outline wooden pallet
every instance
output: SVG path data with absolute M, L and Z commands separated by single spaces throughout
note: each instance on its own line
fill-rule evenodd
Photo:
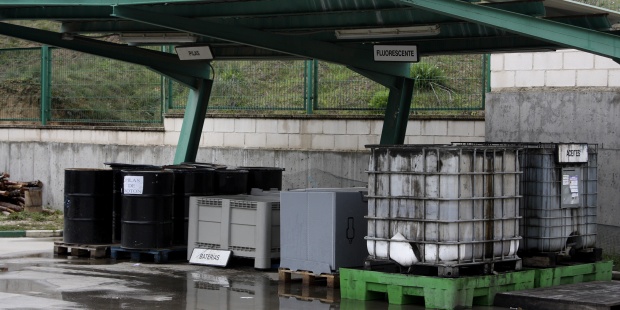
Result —
M 602 260 L 602 248 L 587 248 L 581 250 L 573 251 L 570 255 L 557 252 L 530 252 L 532 253 L 522 252 L 519 253 L 523 260 L 523 266 L 538 268 L 550 268 L 560 266 L 571 265 L 577 263 L 594 263 Z
M 323 287 L 304 285 L 301 286 L 301 292 L 299 292 L 298 287 L 293 287 L 290 283 L 286 283 L 280 282 L 278 288 L 278 296 L 282 297 L 293 298 L 304 301 L 313 301 L 317 300 L 323 303 L 333 303 L 340 302 L 340 294 L 339 290 L 332 287 Z
M 58 255 L 67 256 L 85 257 L 89 257 L 93 259 L 100 258 L 104 258 L 109 256 L 110 249 L 113 245 L 112 244 L 96 245 L 89 245 L 75 244 L 60 242 L 54 242 L 54 254 Z
M 309 271 L 295 271 L 288 269 L 284 268 L 280 268 L 278 272 L 279 274 L 279 281 L 283 283 L 290 283 L 292 280 L 292 275 L 296 275 L 301 276 L 302 284 L 305 286 L 316 285 L 323 282 L 322 280 L 326 281 L 327 288 L 338 288 L 340 285 L 339 274 L 321 274 L 317 275 Z
M 178 257 L 182 257 L 185 261 L 186 259 L 187 247 L 177 247 L 162 249 L 128 249 L 115 246 L 110 249 L 110 258 L 115 259 L 130 258 L 131 261 L 136 262 L 144 261 L 148 258 L 152 259 L 156 263 L 167 263 L 171 259 Z

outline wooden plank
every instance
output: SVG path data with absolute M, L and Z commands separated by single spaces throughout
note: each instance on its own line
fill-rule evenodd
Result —
M 54 242 L 54 253 L 58 255 L 66 256 L 67 255 L 80 257 L 101 258 L 107 257 L 109 249 L 112 246 L 108 244 L 104 245 L 88 245 L 74 244 L 59 242 Z
M 302 284 L 305 286 L 312 286 L 321 283 L 321 284 L 326 283 L 327 288 L 338 288 L 340 283 L 339 282 L 339 274 L 315 274 L 309 271 L 294 271 L 289 269 L 279 268 L 279 279 L 281 282 L 288 283 L 292 281 L 292 274 L 301 276 L 302 280 Z

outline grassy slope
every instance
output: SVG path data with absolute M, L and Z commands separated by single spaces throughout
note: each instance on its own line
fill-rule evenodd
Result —
M 53 50 L 52 98 L 52 117 L 59 120 L 107 121 L 112 122 L 127 120 L 159 122 L 161 89 L 159 75 L 142 67 L 65 50 Z M 210 102 L 211 111 L 231 111 L 237 114 L 241 111 L 267 113 L 304 113 L 304 62 L 271 61 L 257 62 L 245 61 L 235 62 L 213 61 L 216 81 Z M 413 107 L 446 109 L 462 107 L 480 106 L 482 87 L 481 55 L 464 56 L 443 56 L 422 58 L 423 62 L 436 66 L 447 82 L 445 87 L 434 87 L 430 89 L 419 89 L 414 92 Z M 382 106 L 371 105 L 371 101 L 379 95 L 382 102 L 386 102 L 385 88 L 341 66 L 319 62 L 318 113 L 337 114 L 381 114 Z M 0 77 L 4 85 L 38 85 L 37 76 L 32 76 L 39 68 L 39 59 L 34 55 L 18 60 L 14 58 L 3 61 L 0 54 L 0 67 L 22 65 L 22 67 L 5 69 L 5 75 Z M 33 47 L 37 44 L 0 36 L 0 48 Z M 37 28 L 56 31 L 60 27 L 57 23 L 45 21 L 30 21 L 17 23 Z M 183 109 L 187 96 L 187 90 L 176 86 L 173 95 L 174 107 Z M 374 111 L 342 111 L 349 109 L 363 109 L 378 108 Z M 439 113 L 446 114 L 463 113 L 446 111 Z

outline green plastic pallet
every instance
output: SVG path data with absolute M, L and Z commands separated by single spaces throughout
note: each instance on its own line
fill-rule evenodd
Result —
M 387 273 L 374 271 L 340 268 L 341 299 L 370 300 L 385 299 L 386 294 L 390 304 L 402 304 L 423 303 L 427 309 L 442 309 L 469 308 L 474 305 L 491 306 L 496 293 L 534 288 L 535 282 L 536 270 L 517 271 L 495 275 L 478 276 L 457 278 L 446 278 Z
M 551 268 L 539 269 L 533 269 L 536 271 L 535 288 L 541 288 L 567 284 L 571 284 L 595 281 L 610 281 L 612 278 L 613 261 L 604 261 L 603 262 L 589 263 Z

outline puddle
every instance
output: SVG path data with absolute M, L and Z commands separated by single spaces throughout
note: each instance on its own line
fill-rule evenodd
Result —
M 202 266 L 185 263 L 156 264 L 152 262 L 132 262 L 128 260 L 94 259 L 74 257 L 54 257 L 50 248 L 44 252 L 33 254 L 25 254 L 20 257 L 0 258 L 0 292 L 1 308 L 54 309 L 208 309 L 292 309 L 297 310 L 312 309 L 390 309 L 424 309 L 420 306 L 402 305 L 391 305 L 386 301 L 368 301 L 342 300 L 338 289 L 329 289 L 325 285 L 305 286 L 299 281 L 288 284 L 279 283 L 277 270 L 257 271 L 253 267 L 242 264 L 233 264 L 226 268 Z M 476 307 L 473 309 L 495 309 L 491 307 Z M 0 252 L 4 249 L 0 240 Z

